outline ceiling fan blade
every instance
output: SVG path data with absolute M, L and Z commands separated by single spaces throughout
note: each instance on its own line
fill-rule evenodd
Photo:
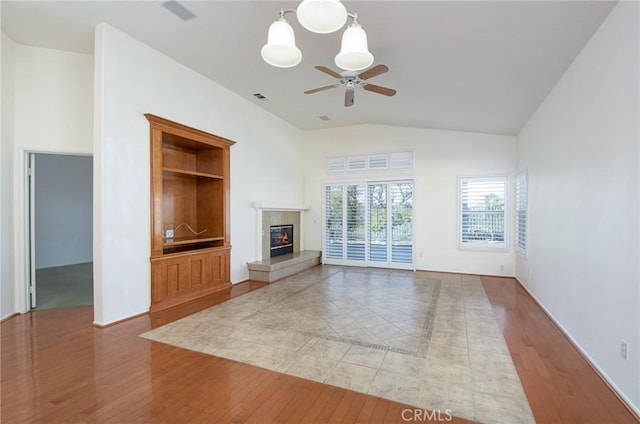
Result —
M 354 90 L 345 90 L 345 107 L 349 107 L 353 105 L 354 103 Z
M 361 80 L 365 80 L 371 78 L 389 71 L 389 68 L 385 65 L 380 64 L 378 65 L 365 71 L 358 75 L 358 76 Z
M 369 91 L 388 96 L 393 96 L 396 94 L 396 90 L 394 89 L 389 88 L 372 84 L 365 84 L 363 88 L 368 91 Z
M 326 86 L 309 90 L 305 91 L 304 94 L 312 94 L 317 92 L 326 90 L 338 87 L 341 84 L 335 84 L 327 86 Z
M 316 69 L 329 75 L 336 78 L 340 79 L 343 77 L 340 74 L 324 66 L 315 66 L 315 70 Z

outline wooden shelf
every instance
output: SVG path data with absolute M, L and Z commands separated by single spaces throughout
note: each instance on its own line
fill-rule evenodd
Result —
M 233 141 L 170 121 L 147 113 L 151 131 L 151 224 L 151 311 L 157 310 L 187 302 L 195 298 L 228 288 L 230 283 L 230 151 Z M 197 235 L 179 227 L 183 223 L 194 229 L 207 231 Z M 163 235 L 167 229 L 174 229 L 175 238 L 164 240 Z
M 168 239 L 164 241 L 163 246 L 166 247 L 182 245 L 201 243 L 205 243 L 206 242 L 224 240 L 223 235 L 218 237 L 177 237 L 172 239 Z
M 220 179 L 220 180 L 224 179 L 224 176 L 205 173 L 175 168 L 162 167 L 163 172 L 168 172 L 174 174 L 190 176 L 201 177 L 215 179 Z

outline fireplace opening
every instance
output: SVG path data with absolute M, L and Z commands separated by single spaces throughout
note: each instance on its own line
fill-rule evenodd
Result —
M 290 253 L 292 253 L 294 248 L 293 227 L 292 223 L 287 225 L 282 225 L 270 226 L 270 257 L 274 257 Z

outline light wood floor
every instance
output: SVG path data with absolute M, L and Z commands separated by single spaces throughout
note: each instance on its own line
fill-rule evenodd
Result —
M 7 320 L 1 327 L 1 423 L 217 423 L 237 422 L 256 423 L 401 423 L 414 414 L 412 407 L 369 396 L 142 339 L 138 334 L 198 310 L 261 287 L 262 283 L 247 282 L 234 286 L 231 290 L 211 296 L 193 305 L 149 316 L 140 317 L 104 329 L 92 328 L 93 310 L 89 307 L 37 311 Z M 537 421 L 541 423 L 634 423 L 638 422 L 590 367 L 515 280 L 506 278 L 483 278 L 483 283 L 500 324 Z M 423 412 L 412 422 L 426 422 Z M 458 424 L 467 421 L 454 419 Z

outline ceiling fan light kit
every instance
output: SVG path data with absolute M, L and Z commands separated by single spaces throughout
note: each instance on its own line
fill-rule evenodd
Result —
M 349 16 L 353 19 L 352 24 L 348 27 L 343 35 L 341 49 L 335 59 L 336 65 L 345 70 L 352 71 L 359 71 L 367 68 L 373 63 L 374 57 L 368 50 L 366 33 L 357 21 L 357 15 L 348 13 L 343 4 L 338 0 L 303 0 L 296 10 L 290 9 L 281 9 L 278 20 L 270 25 L 267 43 L 261 50 L 261 55 L 266 62 L 273 66 L 285 68 L 295 66 L 301 61 L 302 55 L 299 49 L 295 45 L 295 36 L 291 27 L 283 17 L 288 13 L 295 13 L 301 25 L 310 31 L 322 34 L 335 32 L 344 26 Z
M 341 28 L 345 25 L 348 15 L 346 8 L 342 4 L 339 0 L 304 0 L 298 7 L 296 13 L 299 22 L 303 27 L 312 32 L 324 34 L 334 32 Z
M 363 28 L 358 24 L 356 18 L 354 21 L 347 29 L 342 36 L 341 51 L 335 58 L 335 64 L 342 69 L 349 71 L 357 71 L 368 68 L 374 62 L 374 57 L 368 50 L 367 36 Z
M 292 67 L 301 62 L 302 54 L 295 44 L 295 36 L 292 28 L 281 13 L 280 18 L 271 24 L 268 34 L 268 42 L 261 50 L 261 56 L 267 63 L 275 67 L 286 68 Z

